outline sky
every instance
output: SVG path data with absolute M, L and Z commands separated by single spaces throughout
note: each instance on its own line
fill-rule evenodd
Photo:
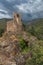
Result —
M 43 0 L 0 0 L 0 18 L 12 18 L 13 16 L 13 12 L 16 12 L 21 13 L 22 18 L 24 19 L 28 19 L 41 18 L 43 17 Z

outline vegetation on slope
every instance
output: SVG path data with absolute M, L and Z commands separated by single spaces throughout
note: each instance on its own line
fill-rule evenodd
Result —
M 38 19 L 40 20 L 34 20 L 29 24 L 26 26 L 24 27 L 27 29 L 25 29 L 28 33 L 30 37 L 29 39 L 29 43 L 30 45 L 28 47 L 26 46 L 24 40 L 23 42 L 23 38 L 21 42 L 20 40 L 21 49 L 23 46 L 22 52 L 23 54 L 30 53 L 30 54 L 27 60 L 26 59 L 26 64 L 24 65 L 43 65 L 43 19 Z M 30 39 L 33 35 L 35 39 L 36 36 L 37 39 L 33 41 L 33 37 L 32 40 Z
M 27 28 L 27 31 L 31 33 L 31 34 L 35 36 L 39 39 L 43 40 L 43 19 L 36 19 L 38 20 L 33 20 L 29 25 L 28 23 L 26 30 Z
M 11 19 L 7 19 L 3 18 L 4 19 L 0 19 L 0 38 L 2 36 L 6 28 L 6 22 L 10 20 Z
M 33 40 L 33 37 L 31 35 L 29 39 L 29 43 L 28 43 L 29 44 L 28 47 L 25 45 L 25 41 L 23 40 L 23 38 L 20 39 L 20 47 L 21 47 L 22 51 L 20 52 L 25 55 L 25 54 L 28 54 L 28 59 L 26 60 L 26 64 L 25 65 L 43 65 L 43 40 L 38 40 L 38 39 Z M 31 38 L 32 38 L 32 39 Z M 28 53 L 29 53 L 29 54 Z
M 43 41 L 36 41 L 34 42 L 33 42 L 31 47 L 29 48 L 32 54 L 32 57 L 27 59 L 26 61 L 26 65 L 43 65 Z
M 21 53 L 24 54 L 30 53 L 29 54 L 29 56 L 27 60 L 26 61 L 25 65 L 43 65 L 43 19 L 39 19 L 41 20 L 35 20 L 30 24 L 26 26 L 26 29 L 24 28 L 25 29 L 23 30 L 27 30 L 30 37 L 29 36 L 29 41 L 28 45 L 29 43 L 28 47 L 27 47 L 25 42 L 23 38 L 22 37 L 19 39 L 20 45 L 21 50 L 22 49 Z M 3 32 L 4 32 L 6 25 L 6 20 L 4 19 L 2 20 L 0 20 L 0 35 L 1 37 Z M 33 37 L 34 35 L 34 41 L 33 39 L 32 35 Z M 36 36 L 37 39 L 35 39 Z M 25 27 L 25 25 L 23 26 Z M 32 39 L 31 40 L 31 38 L 32 38 Z

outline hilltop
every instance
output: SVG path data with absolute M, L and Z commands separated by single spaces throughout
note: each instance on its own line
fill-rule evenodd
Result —
M 14 64 L 14 65 L 17 65 L 21 63 L 21 65 L 22 65 L 22 63 L 24 64 L 25 63 L 25 58 L 23 58 L 23 62 L 22 62 L 22 57 L 23 55 L 21 54 L 22 49 L 24 46 L 22 47 L 22 45 L 19 43 L 22 42 L 22 41 L 25 42 L 23 45 L 25 44 L 25 46 L 28 45 L 26 44 L 27 41 L 26 38 L 28 38 L 27 33 L 23 30 L 23 26 L 22 26 L 21 18 L 20 17 L 19 14 L 15 13 L 14 16 L 13 20 L 10 20 L 10 21 L 6 22 L 6 24 L 5 24 L 6 26 L 5 26 L 5 30 L 2 36 L 0 37 L 0 64 L 3 64 L 3 65 L 8 65 L 8 64 L 13 65 Z M 19 59 L 19 56 L 20 56 L 20 59 Z M 2 57 L 3 57 L 3 60 Z M 16 57 L 16 56 L 18 56 Z M 7 59 L 5 60 L 5 59 Z M 18 60 L 19 59 L 19 61 Z M 21 61 L 20 60 L 21 59 Z M 13 60 L 11 61 L 11 60 Z M 19 63 L 19 62 L 21 62 Z M 1 33 L 2 33 L 2 32 Z M 23 37 L 23 38 L 22 38 Z M 17 58 L 18 57 L 18 58 Z M 17 63 L 17 64 L 16 63 Z
M 42 29 L 43 25 L 43 19 L 39 20 L 35 20 L 27 25 L 23 24 L 20 16 L 18 13 L 16 13 L 12 16 L 14 16 L 12 20 L 7 20 L 9 19 L 5 20 L 6 19 L 2 20 L 1 20 L 0 24 L 1 22 L 0 26 L 1 24 L 0 29 L 0 36 L 1 34 L 0 39 L 0 64 L 3 65 L 43 65 L 43 40 L 38 38 L 35 34 L 36 34 L 36 32 L 33 32 L 37 30 L 37 34 L 39 36 L 38 34 L 40 30 L 41 33 L 39 34 L 43 35 L 43 30 L 42 32 L 43 28 Z

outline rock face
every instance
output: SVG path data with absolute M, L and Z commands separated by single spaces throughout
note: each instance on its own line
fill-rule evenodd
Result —
M 16 35 L 12 35 L 8 37 L 7 35 L 6 39 L 4 38 L 3 37 L 0 41 L 0 64 L 3 65 L 16 65 L 16 61 L 12 59 L 18 54 L 19 54 L 20 50 L 19 43 L 18 39 L 14 36 Z
M 15 13 L 13 19 L 13 20 L 7 22 L 6 31 L 4 34 L 5 35 L 1 38 L 0 39 L 0 65 L 25 65 L 25 61 L 26 61 L 24 57 L 21 53 L 21 49 L 19 45 L 19 40 L 17 36 L 18 35 L 19 37 L 19 35 L 23 36 L 23 37 L 25 41 L 25 42 L 27 46 L 29 41 L 28 38 L 28 34 L 27 36 L 26 32 L 23 32 L 23 28 L 20 16 L 19 14 Z
M 21 19 L 19 14 L 15 13 L 14 14 L 13 20 L 7 22 L 6 31 L 4 34 L 5 35 L 1 38 L 0 39 L 0 65 L 17 65 L 15 60 L 13 60 L 14 57 L 18 54 L 19 54 L 21 49 L 20 49 L 19 45 L 19 41 L 16 35 L 17 34 L 21 34 L 22 30 L 22 24 Z
M 14 14 L 13 20 L 7 22 L 7 30 L 5 31 L 9 32 L 20 33 L 22 29 L 22 24 L 21 19 L 19 14 L 15 13 Z

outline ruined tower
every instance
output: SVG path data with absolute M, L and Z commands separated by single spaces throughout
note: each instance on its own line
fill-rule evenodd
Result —
M 14 13 L 13 16 L 13 20 L 7 22 L 7 32 L 13 32 L 20 33 L 20 32 L 22 29 L 22 24 L 20 16 L 18 13 Z

